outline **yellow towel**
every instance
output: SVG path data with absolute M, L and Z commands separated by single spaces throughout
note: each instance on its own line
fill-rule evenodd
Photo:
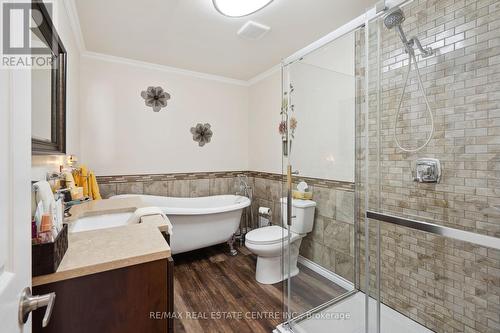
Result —
M 87 196 L 89 195 L 88 186 L 88 178 L 87 180 L 88 174 L 88 170 L 86 166 L 85 165 L 81 165 L 79 169 L 73 172 L 73 176 L 77 187 L 82 187 L 83 189 L 83 196 Z
M 85 165 L 80 165 L 80 169 L 74 172 L 73 175 L 76 185 L 83 188 L 83 195 L 89 197 L 94 200 L 98 200 L 102 199 L 97 182 L 96 178 L 93 172 L 88 169 Z
M 102 198 L 100 194 L 99 187 L 96 178 L 95 174 L 92 171 L 90 174 L 90 190 L 93 200 L 101 200 Z

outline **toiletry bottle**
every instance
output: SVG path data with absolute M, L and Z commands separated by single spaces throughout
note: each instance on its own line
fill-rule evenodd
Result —
M 52 220 L 52 216 L 49 214 L 43 214 L 40 229 L 39 237 L 42 243 L 52 242 L 53 238 L 52 227 L 53 225 Z
M 32 218 L 31 227 L 32 239 L 36 239 L 38 237 L 38 233 L 36 221 L 34 217 Z

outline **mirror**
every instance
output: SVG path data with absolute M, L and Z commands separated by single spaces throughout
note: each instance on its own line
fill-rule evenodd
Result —
M 51 89 L 52 85 L 52 68 L 42 68 L 33 67 L 31 72 L 32 86 L 31 96 L 32 98 L 32 138 L 38 140 L 48 142 L 52 142 L 52 112 L 51 107 L 52 93 Z M 53 54 L 51 50 L 44 40 L 39 29 L 35 26 L 32 18 L 31 41 L 31 46 L 43 49 L 49 54 Z
M 32 85 L 31 97 L 32 101 L 32 154 L 64 154 L 66 150 L 66 58 L 66 51 L 55 29 L 46 6 L 42 1 L 33 1 L 30 28 L 31 47 L 35 56 L 41 55 L 52 60 L 43 66 L 33 66 L 31 71 Z

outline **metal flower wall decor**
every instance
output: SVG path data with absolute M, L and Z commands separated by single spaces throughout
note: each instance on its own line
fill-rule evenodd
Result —
M 191 127 L 190 132 L 192 133 L 194 142 L 198 142 L 199 147 L 203 147 L 205 144 L 210 142 L 213 135 L 213 133 L 211 129 L 211 125 L 207 123 L 203 124 L 199 123 L 194 127 Z
M 146 90 L 141 92 L 141 96 L 145 101 L 145 106 L 152 107 L 154 112 L 159 112 L 163 108 L 167 106 L 167 102 L 171 97 L 171 95 L 165 91 L 164 91 L 162 87 L 156 87 L 150 86 Z

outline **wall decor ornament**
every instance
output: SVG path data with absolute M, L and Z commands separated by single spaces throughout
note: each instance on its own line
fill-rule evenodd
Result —
M 199 147 L 203 147 L 205 144 L 210 142 L 213 135 L 213 133 L 211 129 L 211 125 L 207 123 L 203 124 L 199 123 L 194 127 L 191 127 L 190 132 L 192 133 L 194 142 L 198 142 Z
M 157 87 L 149 86 L 146 90 L 141 92 L 141 96 L 145 101 L 145 106 L 152 107 L 154 112 L 159 112 L 163 108 L 167 106 L 167 101 L 171 99 L 171 95 L 165 91 L 164 91 L 162 87 Z
M 282 142 L 282 147 L 283 155 L 287 157 L 292 147 L 292 141 L 295 137 L 295 132 L 297 128 L 298 123 L 297 119 L 294 115 L 294 106 L 291 102 L 292 93 L 294 92 L 294 87 L 290 83 L 289 91 L 285 91 L 283 95 L 281 110 L 280 115 L 283 117 L 278 127 L 278 131 L 281 136 Z

